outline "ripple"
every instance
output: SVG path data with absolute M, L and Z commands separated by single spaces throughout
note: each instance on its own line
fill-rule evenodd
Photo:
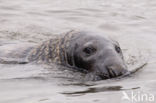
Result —
M 91 93 L 107 92 L 118 91 L 132 90 L 138 89 L 141 87 L 138 87 L 126 89 L 121 86 L 106 86 L 102 87 L 94 87 L 88 88 L 88 89 L 83 91 L 69 92 L 64 92 L 60 94 L 62 94 L 70 96 L 79 96 Z

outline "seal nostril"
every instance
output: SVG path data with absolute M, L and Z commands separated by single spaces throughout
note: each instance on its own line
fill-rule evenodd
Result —
M 114 70 L 110 69 L 110 70 L 112 73 L 113 77 L 116 77 L 117 75 L 117 74 Z
M 107 65 L 106 70 L 108 71 L 110 78 L 116 77 L 117 75 L 117 73 L 113 70 L 111 66 L 108 67 Z

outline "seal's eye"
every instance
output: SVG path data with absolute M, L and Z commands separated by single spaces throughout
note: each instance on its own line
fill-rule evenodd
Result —
M 88 55 L 90 55 L 94 53 L 95 53 L 96 49 L 95 48 L 90 46 L 91 47 L 85 47 L 83 50 L 84 53 Z
M 116 52 L 118 53 L 122 52 L 121 51 L 120 47 L 116 45 L 115 48 Z

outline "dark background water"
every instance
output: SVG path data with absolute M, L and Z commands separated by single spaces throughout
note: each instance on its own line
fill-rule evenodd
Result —
M 14 43 L 21 44 L 26 42 L 29 43 L 39 43 L 53 36 L 53 34 L 58 34 L 74 29 L 79 29 L 96 30 L 104 32 L 104 34 L 111 36 L 119 41 L 124 52 L 126 61 L 129 62 L 129 67 L 139 64 L 148 59 L 148 64 L 140 71 L 136 74 L 130 77 L 119 80 L 112 80 L 93 82 L 81 82 L 70 78 L 73 78 L 68 71 L 57 71 L 57 66 L 52 66 L 51 68 L 41 65 L 39 66 L 30 64 L 26 65 L 12 65 L 0 64 L 0 103 L 74 103 L 123 103 L 130 103 L 133 101 L 122 99 L 125 92 L 130 97 L 132 92 L 140 97 L 143 94 L 152 95 L 156 95 L 156 58 L 156 45 L 155 47 L 156 39 L 156 1 L 154 0 L 84 0 L 16 0 L 0 0 L 0 43 Z M 134 101 L 137 103 L 156 103 L 156 96 L 155 101 L 151 102 L 147 101 Z M 8 46 L 6 51 L 15 46 Z

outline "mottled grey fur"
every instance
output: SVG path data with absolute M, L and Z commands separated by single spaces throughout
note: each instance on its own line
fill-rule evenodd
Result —
M 42 44 L 38 46 L 33 48 L 28 55 L 27 59 L 30 61 L 34 61 L 38 63 L 42 62 L 51 63 L 65 64 L 67 61 L 67 55 L 66 50 L 71 47 L 69 47 L 69 46 L 71 42 L 74 38 L 76 38 L 81 35 L 77 35 L 78 32 L 73 30 L 74 31 L 71 31 L 61 35 L 56 35 L 51 39 L 42 43 Z

